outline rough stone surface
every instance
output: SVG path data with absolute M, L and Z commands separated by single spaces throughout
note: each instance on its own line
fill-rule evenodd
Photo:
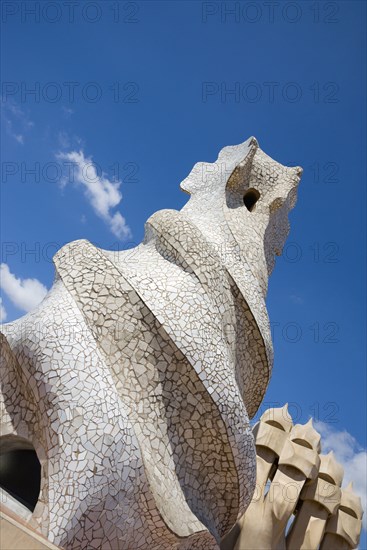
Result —
M 340 549 L 350 550 L 357 548 L 361 531 L 363 513 L 360 499 L 353 491 L 351 486 L 341 489 L 344 472 L 342 466 L 336 461 L 332 452 L 327 455 L 321 455 L 320 435 L 313 427 L 311 419 L 306 425 L 294 425 L 286 407 L 267 410 L 254 428 L 257 453 L 257 475 L 256 488 L 251 502 L 246 512 L 222 541 L 220 550 L 336 550 Z
M 147 221 L 144 242 L 134 249 L 117 253 L 100 250 L 86 241 L 76 241 L 62 248 L 55 256 L 56 280 L 50 292 L 36 310 L 3 328 L 1 436 L 20 448 L 31 441 L 42 464 L 41 493 L 29 523 L 55 544 L 66 548 L 139 550 L 192 549 L 213 550 L 250 503 L 255 486 L 256 454 L 249 418 L 254 415 L 266 390 L 272 366 L 272 347 L 265 301 L 268 277 L 288 235 L 288 211 L 294 206 L 301 169 L 281 166 L 260 150 L 255 139 L 251 138 L 243 144 L 222 149 L 216 163 L 198 163 L 181 185 L 191 198 L 181 211 L 160 210 Z

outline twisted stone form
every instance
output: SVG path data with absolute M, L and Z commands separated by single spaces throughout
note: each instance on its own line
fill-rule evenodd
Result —
M 255 414 L 266 390 L 272 365 L 272 347 L 265 299 L 269 275 L 274 267 L 274 256 L 280 254 L 289 230 L 288 213 L 294 205 L 301 169 L 281 166 L 261 151 L 254 137 L 242 144 L 222 149 L 216 163 L 198 163 L 180 186 L 191 198 L 181 211 L 167 210 L 157 212 L 146 223 L 144 242 L 134 249 L 116 253 L 98 249 L 86 241 L 76 241 L 62 248 L 55 256 L 56 279 L 50 292 L 35 311 L 3 327 L 1 381 L 2 416 L 1 437 L 5 449 L 35 448 L 42 467 L 39 499 L 33 512 L 22 511 L 27 522 L 53 543 L 68 549 L 100 548 L 117 550 L 214 549 L 250 503 L 255 488 L 256 454 L 249 419 Z M 300 459 L 304 478 L 317 471 L 312 462 L 316 451 L 305 449 L 313 457 Z M 15 504 L 8 495 L 7 505 Z
M 311 419 L 306 425 L 294 425 L 286 407 L 275 409 L 270 409 L 265 412 L 254 429 L 257 453 L 257 482 L 252 501 L 244 515 L 222 542 L 221 550 L 343 550 L 350 550 L 357 547 L 362 526 L 362 510 L 360 498 L 354 493 L 351 484 L 341 490 L 344 472 L 342 466 L 336 461 L 332 452 L 326 455 L 320 455 L 320 436 L 313 427 Z

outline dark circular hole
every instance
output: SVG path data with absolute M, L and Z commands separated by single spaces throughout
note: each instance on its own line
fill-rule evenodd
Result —
M 33 512 L 38 500 L 40 490 L 41 472 L 41 466 L 35 451 L 30 449 L 20 449 L 18 450 L 11 450 L 0 454 L 0 486 L 4 489 L 17 500 Z
M 256 203 L 260 197 L 260 193 L 255 189 L 249 189 L 245 194 L 243 198 L 244 203 L 247 209 L 251 212 L 253 209 Z

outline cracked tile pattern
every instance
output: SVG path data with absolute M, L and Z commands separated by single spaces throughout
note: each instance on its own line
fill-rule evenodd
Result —
M 256 488 L 251 503 L 242 517 L 221 542 L 221 550 L 275 550 L 281 548 L 294 549 L 351 550 L 358 547 L 362 523 L 363 512 L 360 497 L 355 494 L 351 484 L 341 489 L 344 473 L 342 465 L 336 461 L 333 453 L 320 454 L 322 446 L 320 434 L 315 430 L 311 418 L 305 425 L 293 423 L 286 404 L 283 408 L 267 409 L 253 429 L 257 451 L 257 477 Z
M 268 383 L 272 364 L 272 346 L 265 300 L 268 278 L 288 233 L 288 212 L 294 205 L 301 169 L 284 167 L 263 153 L 253 137 L 242 144 L 224 148 L 215 163 L 198 163 L 180 186 L 191 198 L 181 211 L 169 210 L 158 211 L 146 222 L 144 242 L 134 249 L 117 253 L 98 249 L 87 241 L 76 241 L 62 248 L 55 256 L 56 278 L 50 293 L 35 311 L 3 327 L 2 392 L 1 437 L 10 438 L 20 447 L 31 441 L 42 464 L 41 495 L 30 522 L 54 543 L 68 549 L 100 548 L 113 550 L 218 549 L 219 541 L 248 507 L 255 487 L 256 453 L 249 421 L 259 407 Z

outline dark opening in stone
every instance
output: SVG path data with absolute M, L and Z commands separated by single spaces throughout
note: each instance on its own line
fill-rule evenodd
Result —
M 255 189 L 251 188 L 251 189 L 247 190 L 243 198 L 244 203 L 246 207 L 250 212 L 253 210 L 256 203 L 260 197 L 260 193 Z
M 7 450 L 1 447 L 1 438 L 0 440 L 0 486 L 23 505 L 33 512 L 38 500 L 40 491 L 41 475 L 41 466 L 36 453 L 34 449 L 15 449 Z

